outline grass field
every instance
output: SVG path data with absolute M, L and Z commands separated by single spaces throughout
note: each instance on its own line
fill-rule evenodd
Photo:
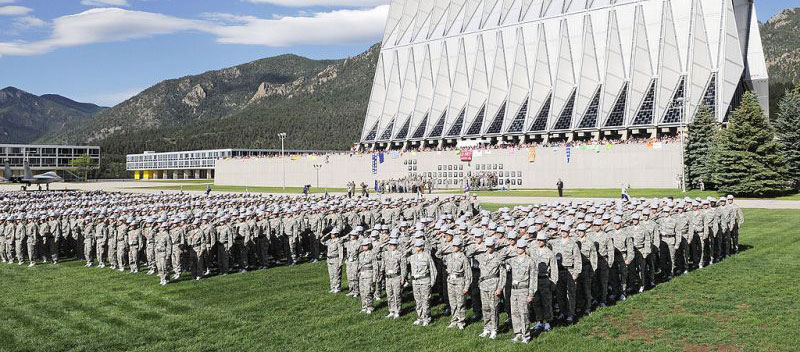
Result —
M 270 193 L 277 193 L 298 194 L 302 193 L 303 187 L 286 187 L 285 191 L 282 187 L 259 187 L 237 186 L 231 186 L 213 185 L 212 183 L 211 187 L 212 191 L 219 192 L 247 192 Z M 176 185 L 160 186 L 136 187 L 128 188 L 134 190 L 138 189 L 159 190 L 170 190 L 174 191 L 178 190 L 189 191 L 205 191 L 208 184 L 193 184 L 180 186 Z M 323 193 L 327 190 L 324 188 L 320 188 L 312 187 L 309 193 Z M 347 190 L 343 188 L 327 188 L 328 192 L 344 192 Z
M 360 302 L 344 295 L 328 295 L 326 265 L 321 263 L 278 268 L 195 281 L 183 281 L 160 288 L 156 277 L 114 272 L 108 269 L 85 268 L 77 261 L 28 268 L 0 263 L 0 350 L 11 351 L 265 351 L 589 351 L 796 351 L 800 345 L 800 292 L 798 284 L 800 241 L 800 210 L 748 210 L 740 241 L 745 251 L 720 263 L 678 278 L 614 306 L 599 310 L 568 327 L 558 327 L 524 346 L 512 344 L 507 330 L 495 341 L 477 338 L 482 326 L 472 322 L 465 331 L 446 329 L 449 319 L 441 316 L 442 305 L 435 306 L 433 326 L 425 328 L 410 325 L 415 318 L 410 297 L 406 296 L 402 318 L 395 321 L 387 320 L 385 301 L 381 301 L 375 314 L 368 316 L 359 313 Z
M 686 192 L 682 192 L 676 189 L 631 189 L 628 194 L 632 197 L 658 198 L 667 197 L 683 198 L 687 196 L 693 198 L 699 197 L 704 198 L 709 196 L 716 197 L 723 195 L 715 191 L 705 191 L 693 190 Z M 482 196 L 511 197 L 558 197 L 558 192 L 554 189 L 525 189 L 523 190 L 499 191 L 479 191 L 469 192 Z M 564 189 L 564 197 L 585 198 L 620 198 L 620 189 Z M 800 194 L 794 194 L 768 199 L 785 200 L 800 200 Z M 463 191 L 446 191 L 447 194 L 463 194 Z

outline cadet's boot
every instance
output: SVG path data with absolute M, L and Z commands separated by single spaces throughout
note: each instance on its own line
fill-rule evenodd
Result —
M 570 315 L 570 316 L 567 317 L 566 320 L 567 323 L 570 324 L 574 321 L 574 317 Z
M 457 324 L 455 322 L 451 322 L 447 327 L 448 329 L 451 328 L 456 327 Z
M 625 294 L 621 294 L 620 297 L 620 301 L 624 301 L 626 300 L 626 296 Z
M 385 318 L 393 318 L 394 316 L 394 314 L 392 313 L 390 313 L 386 315 Z
M 431 323 L 430 322 L 429 320 L 425 320 L 422 322 L 422 326 L 427 326 Z
M 490 331 L 489 338 L 493 340 L 497 338 L 496 337 L 497 333 L 494 331 L 492 331 L 491 333 Z
M 460 330 L 464 330 L 465 326 L 463 323 L 459 323 L 458 325 L 457 323 L 457 328 Z
M 487 330 L 483 330 L 483 332 L 478 336 L 481 337 L 486 337 L 491 333 Z
M 85 265 L 85 267 L 90 267 L 92 266 L 92 262 L 87 262 Z
M 538 321 L 540 322 L 536 322 L 533 329 L 536 331 L 539 331 L 543 329 L 543 325 L 542 322 Z
M 551 328 L 550 324 L 546 322 L 543 327 L 544 331 L 550 331 L 551 329 Z
M 418 319 L 416 320 L 411 324 L 414 325 L 420 325 L 421 323 L 422 322 Z
M 640 293 L 642 293 L 644 290 L 644 286 L 640 286 L 639 290 L 637 291 Z
M 28 267 L 32 267 L 35 266 L 35 262 L 30 262 L 28 266 Z
M 512 343 L 517 343 L 520 339 L 520 335 L 516 334 L 515 334 L 514 338 L 510 341 L 512 341 Z

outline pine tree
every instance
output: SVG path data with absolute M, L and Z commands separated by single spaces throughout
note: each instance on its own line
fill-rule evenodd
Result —
M 787 172 L 785 159 L 778 149 L 779 145 L 774 133 L 757 101 L 756 96 L 750 92 L 746 92 L 743 96 L 741 104 L 731 115 L 727 128 L 720 131 L 713 158 L 714 162 L 713 181 L 720 191 L 737 195 L 757 196 L 774 195 L 787 190 L 789 185 L 785 176 Z
M 793 90 L 788 90 L 778 104 L 778 111 L 774 120 L 771 121 L 776 131 L 777 138 L 781 145 L 779 149 L 785 158 L 789 178 L 793 183 L 795 190 L 800 189 L 800 86 L 796 86 Z
M 714 141 L 714 137 L 717 131 L 716 122 L 712 113 L 703 105 L 699 109 L 693 121 L 689 126 L 687 139 L 685 149 L 685 163 L 687 188 L 698 188 L 701 181 L 703 182 L 706 188 L 711 188 L 712 178 L 712 152 Z

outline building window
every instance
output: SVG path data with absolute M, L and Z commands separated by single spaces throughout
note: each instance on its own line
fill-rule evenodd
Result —
M 552 94 L 549 94 L 545 101 L 536 118 L 530 129 L 531 132 L 538 131 L 544 131 L 546 128 L 548 115 L 550 114 L 550 110 L 552 99 Z

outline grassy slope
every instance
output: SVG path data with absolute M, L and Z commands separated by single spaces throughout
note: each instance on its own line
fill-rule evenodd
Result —
M 682 198 L 687 196 L 693 198 L 699 197 L 704 198 L 709 196 L 716 197 L 723 195 L 715 191 L 707 191 L 691 190 L 687 192 L 681 192 L 676 189 L 631 189 L 628 194 L 632 197 L 658 198 L 667 197 L 678 197 Z M 513 197 L 558 197 L 558 193 L 556 189 L 524 189 L 522 190 L 500 191 L 479 191 L 469 192 L 484 196 Z M 620 189 L 564 189 L 564 197 L 589 198 L 620 198 Z M 769 199 L 784 200 L 800 200 L 800 194 L 795 194 Z M 459 194 L 464 193 L 461 191 L 447 191 L 448 194 Z
M 30 268 L 0 264 L 0 350 L 70 350 L 79 351 L 144 350 L 174 351 L 225 350 L 325 351 L 351 350 L 415 351 L 420 350 L 529 350 L 614 351 L 746 350 L 790 351 L 800 344 L 800 295 L 795 278 L 800 265 L 796 259 L 800 246 L 800 211 L 747 210 L 741 243 L 752 248 L 719 264 L 676 279 L 618 305 L 597 311 L 571 327 L 561 327 L 536 339 L 528 346 L 512 345 L 507 331 L 496 342 L 477 338 L 481 324 L 470 324 L 464 332 L 445 329 L 449 319 L 439 316 L 443 306 L 436 305 L 434 326 L 426 328 L 412 326 L 411 299 L 407 297 L 403 317 L 395 322 L 384 319 L 386 308 L 382 300 L 375 315 L 367 316 L 358 313 L 359 303 L 349 296 L 328 294 L 325 264 L 307 264 L 207 279 L 199 282 L 187 281 L 159 288 L 155 277 L 113 272 L 109 269 L 85 268 L 78 261 Z

